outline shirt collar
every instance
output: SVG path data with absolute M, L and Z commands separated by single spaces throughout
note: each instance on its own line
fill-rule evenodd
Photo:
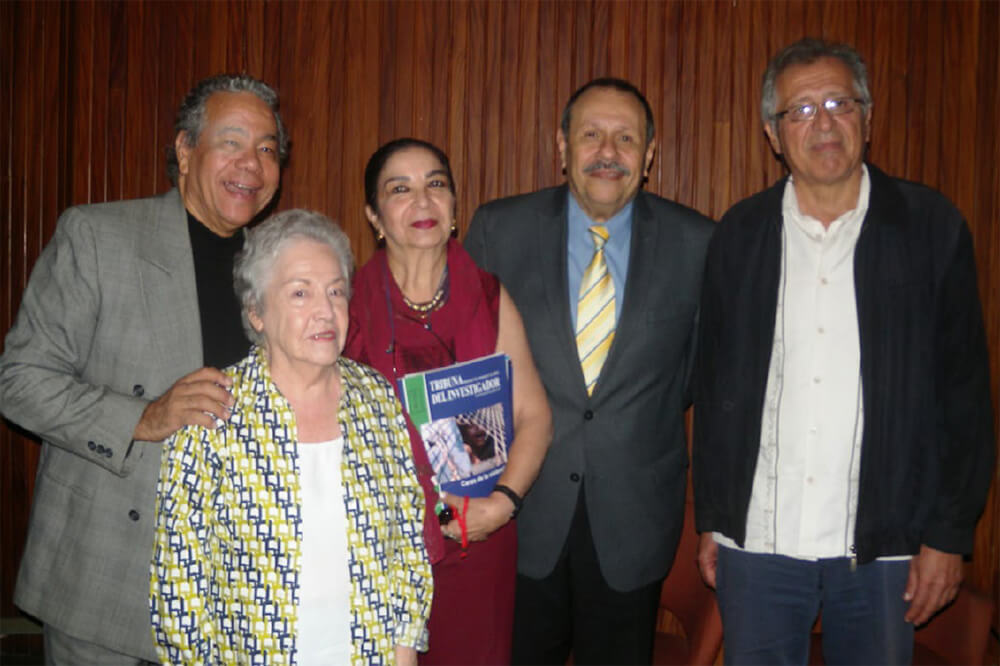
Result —
M 609 239 L 614 239 L 616 235 L 620 236 L 631 224 L 634 201 L 634 197 L 620 210 L 603 224 L 609 233 Z M 571 191 L 569 191 L 568 214 L 569 224 L 573 227 L 586 232 L 588 228 L 596 223 L 584 212 Z
M 837 234 L 841 229 L 861 224 L 868 210 L 870 194 L 870 176 L 866 165 L 862 163 L 862 173 L 857 204 L 853 209 L 847 211 L 837 218 L 826 229 L 818 219 L 801 212 L 795 191 L 793 176 L 789 176 L 784 190 L 782 202 L 782 211 L 784 219 L 792 222 L 810 236 L 831 236 Z

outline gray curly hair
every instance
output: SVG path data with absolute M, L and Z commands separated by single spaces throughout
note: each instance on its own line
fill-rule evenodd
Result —
M 259 345 L 265 342 L 263 335 L 253 328 L 249 319 L 250 311 L 261 313 L 265 307 L 264 296 L 274 264 L 282 251 L 292 241 L 305 239 L 318 242 L 331 248 L 338 260 L 347 282 L 347 293 L 350 298 L 350 281 L 355 267 L 349 239 L 337 223 L 319 213 L 301 209 L 291 209 L 273 215 L 248 232 L 244 248 L 236 257 L 233 270 L 235 291 L 241 306 L 241 318 L 244 329 L 251 342 Z
M 277 132 L 279 163 L 283 165 L 287 159 L 289 148 L 287 131 L 280 117 L 278 96 L 274 89 L 262 81 L 245 74 L 222 74 L 201 80 L 188 92 L 178 110 L 174 127 L 176 136 L 184 131 L 185 143 L 190 147 L 196 146 L 205 124 L 206 106 L 208 99 L 214 94 L 222 92 L 235 93 L 247 92 L 257 96 L 270 108 L 274 116 Z M 173 185 L 177 184 L 179 173 L 179 164 L 175 146 L 172 141 L 166 148 L 166 174 Z

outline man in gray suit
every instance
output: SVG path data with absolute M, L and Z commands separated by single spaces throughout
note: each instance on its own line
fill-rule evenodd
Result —
M 287 142 L 275 92 L 264 83 L 243 75 L 215 77 L 201 81 L 186 97 L 177 115 L 175 143 L 168 157 L 168 174 L 177 187 L 156 198 L 74 207 L 62 214 L 53 238 L 36 263 L 0 362 L 0 412 L 43 439 L 28 536 L 15 590 L 16 605 L 43 622 L 47 662 L 70 664 L 133 664 L 156 660 L 148 601 L 156 490 L 162 441 L 183 425 L 210 425 L 227 415 L 231 401 L 225 376 L 217 369 L 240 359 L 248 350 L 232 285 L 232 259 L 244 243 L 240 229 L 267 208 L 277 190 Z
M 468 250 L 482 267 L 497 274 L 516 302 L 553 412 L 554 436 L 545 464 L 518 517 L 519 558 L 513 650 L 513 662 L 563 664 L 571 649 L 576 664 L 650 662 L 660 587 L 670 567 L 682 525 L 687 461 L 683 419 L 703 260 L 714 224 L 693 210 L 640 190 L 655 153 L 655 134 L 651 108 L 633 85 L 618 79 L 596 79 L 575 92 L 566 105 L 557 141 L 568 185 L 487 203 L 476 212 L 465 242 Z

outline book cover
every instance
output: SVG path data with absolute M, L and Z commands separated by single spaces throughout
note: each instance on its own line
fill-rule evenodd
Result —
M 424 372 L 408 374 L 398 380 L 405 408 L 422 437 L 439 487 L 447 493 L 480 497 L 488 496 L 505 467 L 513 434 L 512 376 L 509 356 L 500 353 Z

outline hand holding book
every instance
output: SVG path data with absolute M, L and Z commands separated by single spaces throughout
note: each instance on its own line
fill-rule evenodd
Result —
M 399 379 L 400 391 L 404 406 L 422 438 L 440 491 L 461 497 L 484 498 L 490 496 L 497 481 L 504 472 L 514 437 L 513 422 L 512 373 L 510 359 L 504 354 L 500 353 L 445 367 L 407 375 Z M 495 502 L 489 506 L 497 508 L 505 503 Z M 474 510 L 477 515 L 483 510 L 478 507 Z
M 493 493 L 486 497 L 470 497 L 466 514 L 466 533 L 468 541 L 483 541 L 492 533 L 510 521 L 513 510 L 513 504 L 511 500 L 501 493 Z M 461 542 L 461 528 L 458 520 L 452 520 L 446 525 L 442 526 L 442 531 L 447 537 Z M 464 497 L 447 493 L 441 493 L 441 499 L 456 512 L 461 511 L 464 503 Z

